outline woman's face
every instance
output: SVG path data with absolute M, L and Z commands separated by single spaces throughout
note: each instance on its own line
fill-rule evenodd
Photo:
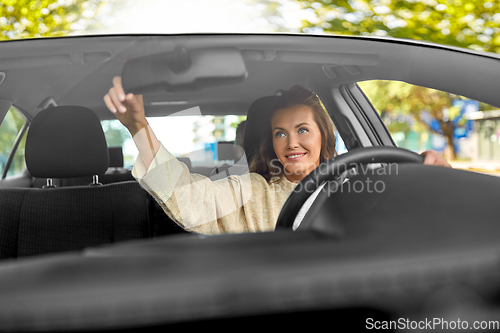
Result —
M 293 182 L 299 182 L 319 165 L 320 161 L 321 143 L 321 134 L 318 126 L 314 119 L 314 111 L 310 106 L 302 105 L 296 105 L 290 108 L 280 109 L 273 115 L 271 123 L 272 124 L 273 146 L 276 155 L 283 166 L 286 178 Z

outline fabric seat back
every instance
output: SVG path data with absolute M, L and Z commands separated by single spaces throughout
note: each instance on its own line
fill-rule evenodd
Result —
M 269 122 L 270 114 L 278 96 L 264 96 L 254 101 L 250 106 L 247 115 L 243 144 L 244 151 L 246 156 L 246 160 L 249 166 L 250 165 L 253 157 L 259 150 L 263 139 L 265 135 L 266 126 Z
M 144 191 L 136 181 L 98 186 L 80 186 L 64 188 L 20 188 L 0 189 L 0 196 L 9 200 L 0 200 L 0 232 L 2 240 L 0 244 L 0 258 L 14 258 L 66 251 L 82 250 L 87 247 L 140 238 L 148 238 L 150 233 L 148 222 L 148 205 Z
M 80 250 L 86 247 L 132 239 L 149 237 L 148 209 L 147 192 L 135 181 L 105 185 L 45 188 L 32 188 L 0 189 L 0 238 L 0 258 L 10 258 L 73 250 Z M 74 106 L 62 106 L 43 110 L 32 120 L 26 142 L 26 158 L 27 168 L 35 178 L 62 178 L 85 177 L 104 173 L 108 167 L 108 150 L 103 131 L 99 120 L 93 111 L 87 108 Z

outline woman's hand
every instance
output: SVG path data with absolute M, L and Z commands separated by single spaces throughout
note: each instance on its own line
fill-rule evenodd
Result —
M 451 165 L 446 161 L 442 155 L 433 150 L 428 150 L 421 153 L 425 158 L 424 160 L 424 164 L 431 165 L 442 166 L 451 168 Z
M 132 136 L 133 136 L 140 130 L 148 125 L 145 114 L 142 95 L 135 95 L 131 93 L 125 94 L 120 77 L 113 77 L 113 86 L 104 97 L 105 104 L 108 108 L 124 126 L 128 129 Z

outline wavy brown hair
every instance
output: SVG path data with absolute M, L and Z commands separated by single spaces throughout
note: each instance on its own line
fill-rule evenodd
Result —
M 303 105 L 311 107 L 314 115 L 314 119 L 318 126 L 321 134 L 321 140 L 320 163 L 321 163 L 337 155 L 335 148 L 336 141 L 333 129 L 333 123 L 326 109 L 318 96 L 309 90 L 299 85 L 295 85 L 287 91 L 280 95 L 273 106 L 266 120 L 266 128 L 264 137 L 259 150 L 252 159 L 250 166 L 249 171 L 258 173 L 264 177 L 268 182 L 279 179 L 284 171 L 284 167 L 278 159 L 275 153 L 273 146 L 272 128 L 271 121 L 274 114 L 278 110 L 292 107 L 298 105 Z

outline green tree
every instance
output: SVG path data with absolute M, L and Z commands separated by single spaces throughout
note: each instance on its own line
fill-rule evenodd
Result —
M 460 110 L 452 106 L 453 98 L 461 98 L 442 91 L 412 85 L 397 81 L 391 81 L 376 80 L 358 83 L 377 111 L 386 119 L 411 119 L 413 124 L 410 126 L 409 122 L 391 121 L 384 121 L 390 133 L 415 131 L 417 132 L 430 131 L 442 134 L 446 139 L 449 150 L 449 158 L 456 158 L 456 153 L 454 149 L 453 136 L 456 125 L 452 122 L 459 114 Z M 422 111 L 426 111 L 431 117 L 439 122 L 440 126 L 440 132 L 434 129 L 425 121 L 421 115 Z
M 101 23 L 100 16 L 110 11 L 113 4 L 116 0 L 5 0 L 0 1 L 0 40 L 4 40 L 35 37 L 40 37 L 63 36 L 71 34 L 84 34 L 91 30 L 95 30 L 99 28 Z
M 377 35 L 416 39 L 473 49 L 500 53 L 500 5 L 498 1 L 468 0 L 343 0 L 336 1 L 330 0 L 312 1 L 308 0 L 296 0 L 304 9 L 314 13 L 313 18 L 303 21 L 302 32 L 314 32 L 319 31 L 330 33 L 353 35 Z
M 5 40 L 36 37 L 42 37 L 63 36 L 71 34 L 84 34 L 90 31 L 98 30 L 101 26 L 103 17 L 110 12 L 114 4 L 121 0 L 1 0 L 0 5 L 0 41 Z M 24 120 L 13 108 L 10 112 L 12 120 L 2 122 L 0 134 L 0 170 L 4 166 L 15 139 Z M 24 149 L 26 134 L 22 139 L 9 170 L 9 175 L 17 173 L 24 169 Z M 118 130 L 110 127 L 107 135 L 113 143 L 121 144 L 123 141 Z
M 236 129 L 237 129 L 238 125 L 242 122 L 246 120 L 247 117 L 245 116 L 238 116 L 235 122 L 231 123 L 230 126 Z
M 0 172 L 4 171 L 3 169 L 6 164 L 15 141 L 19 134 L 26 120 L 12 106 L 5 116 L 0 126 Z M 21 173 L 25 166 L 24 157 L 24 150 L 26 138 L 26 133 L 21 140 L 15 155 L 14 156 L 7 174 L 12 175 Z

